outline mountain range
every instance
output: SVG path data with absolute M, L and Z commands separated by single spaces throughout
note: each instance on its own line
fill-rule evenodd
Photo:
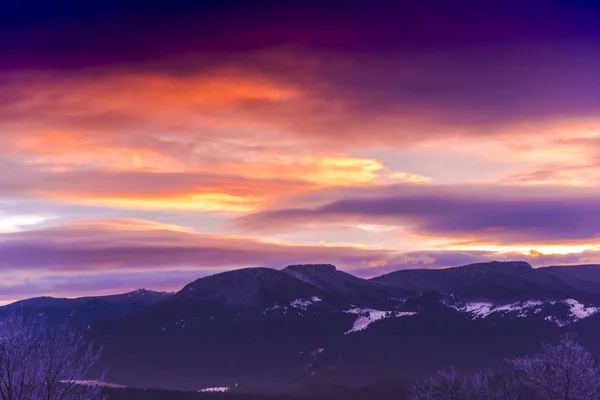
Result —
M 67 323 L 74 326 L 90 324 L 99 320 L 111 318 L 123 317 L 157 303 L 169 297 L 173 293 L 159 292 L 143 289 L 127 293 L 114 295 L 72 298 L 37 297 L 19 301 L 0 308 L 0 315 L 11 309 L 18 308 L 24 311 L 43 315 L 51 324 L 60 323 Z
M 16 307 L 47 316 L 52 322 L 65 321 L 74 325 L 85 325 L 90 336 L 104 348 L 103 359 L 109 366 L 107 380 L 126 386 L 192 390 L 219 388 L 230 391 L 297 392 L 306 387 L 363 386 L 386 380 L 407 381 L 428 375 L 437 369 L 452 366 L 465 371 L 493 365 L 507 357 L 514 357 L 535 351 L 543 340 L 552 341 L 565 331 L 577 332 L 580 341 L 595 355 L 600 355 L 600 344 L 595 340 L 600 330 L 600 265 L 591 265 L 532 268 L 528 263 L 517 261 L 483 263 L 445 269 L 423 269 L 401 270 L 371 279 L 362 279 L 337 269 L 332 265 L 293 265 L 283 269 L 251 268 L 231 271 L 198 279 L 174 294 L 142 290 L 122 295 L 73 299 L 36 298 L 15 303 L 0 310 Z

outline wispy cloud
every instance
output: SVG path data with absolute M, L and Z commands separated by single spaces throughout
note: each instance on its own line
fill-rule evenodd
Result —
M 448 238 L 467 241 L 471 244 L 520 244 L 531 245 L 579 243 L 595 244 L 600 236 L 597 220 L 600 210 L 600 198 L 594 190 L 572 189 L 565 187 L 543 188 L 493 185 L 483 186 L 472 185 L 438 186 L 432 185 L 412 187 L 405 185 L 382 188 L 356 190 L 352 189 L 325 192 L 322 204 L 311 207 L 294 207 L 293 199 L 286 207 L 254 213 L 237 218 L 236 227 L 256 232 L 273 232 L 312 228 L 338 223 L 346 224 L 369 223 L 402 227 L 418 235 Z M 318 202 L 318 195 L 314 194 L 313 201 Z

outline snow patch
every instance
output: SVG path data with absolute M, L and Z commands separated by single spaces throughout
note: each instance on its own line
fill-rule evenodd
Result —
M 288 313 L 287 312 L 288 307 L 280 306 L 281 305 L 276 305 L 266 309 L 263 313 L 263 314 L 267 314 L 267 312 L 280 311 L 284 314 Z
M 82 386 L 83 386 L 105 387 L 110 388 L 126 388 L 126 386 L 122 385 L 105 382 L 94 380 L 62 380 L 59 382 L 64 383 L 69 383 Z
M 600 312 L 600 307 L 587 306 L 573 299 L 567 299 L 560 301 L 528 301 L 501 305 L 497 305 L 487 302 L 474 302 L 457 305 L 446 304 L 447 306 L 455 309 L 458 311 L 468 313 L 475 319 L 481 319 L 497 313 L 504 315 L 509 313 L 514 314 L 519 318 L 524 318 L 528 316 L 542 312 L 544 306 L 559 304 L 565 304 L 568 308 L 568 314 L 565 319 L 557 316 L 546 316 L 544 319 L 557 325 L 563 327 L 571 323 L 591 316 Z
M 472 315 L 475 319 L 484 318 L 494 313 L 518 313 L 517 317 L 523 318 L 530 314 L 535 314 L 541 312 L 544 303 L 540 301 L 524 301 L 526 302 L 521 302 L 502 305 L 497 305 L 487 302 L 477 302 L 467 303 L 460 306 L 446 304 L 452 308 L 456 309 L 458 311 L 465 312 Z
M 567 324 L 566 322 L 561 320 L 556 317 L 552 316 L 547 316 L 543 319 L 549 322 L 555 323 L 557 326 L 562 327 L 566 326 Z
M 211 388 L 207 388 L 199 390 L 199 392 L 227 392 L 231 389 L 228 387 L 213 387 Z
M 385 311 L 377 310 L 366 308 L 354 308 L 344 311 L 349 314 L 355 314 L 359 316 L 355 321 L 352 328 L 349 331 L 345 332 L 346 335 L 351 333 L 360 331 L 365 329 L 371 324 L 382 319 L 392 317 L 400 317 L 414 315 L 417 313 L 413 312 L 405 312 Z
M 599 312 L 600 308 L 596 307 L 589 306 L 587 307 L 581 303 L 573 299 L 568 299 L 561 302 L 569 307 L 570 315 L 573 321 L 573 322 L 579 320 L 589 317 Z
M 315 303 L 323 301 L 319 298 L 320 297 L 314 296 L 309 300 L 295 299 L 290 303 L 290 307 L 305 310 L 311 305 Z
M 264 315 L 269 311 L 281 312 L 286 315 L 289 308 L 299 309 L 305 311 L 312 305 L 316 303 L 322 302 L 322 299 L 317 296 L 314 296 L 309 299 L 296 299 L 290 302 L 289 306 L 282 306 L 277 304 L 266 309 L 263 313 Z

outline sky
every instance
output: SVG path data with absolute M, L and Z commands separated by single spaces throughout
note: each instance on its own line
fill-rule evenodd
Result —
M 42 295 L 66 297 L 115 293 L 144 288 L 171 291 L 205 275 L 245 267 L 281 268 L 294 263 L 329 263 L 365 278 L 404 268 L 439 268 L 493 260 L 525 260 L 534 266 L 600 263 L 600 6 L 591 1 L 354 1 L 260 1 L 8 0 L 0 16 L 0 303 Z

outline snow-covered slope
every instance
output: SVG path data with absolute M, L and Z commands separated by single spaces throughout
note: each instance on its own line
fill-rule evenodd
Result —
M 545 301 L 535 300 L 505 304 L 496 304 L 488 302 L 444 303 L 449 307 L 469 315 L 474 319 L 486 318 L 492 316 L 500 316 L 506 318 L 525 318 L 533 316 L 537 314 L 543 314 L 546 321 L 552 322 L 559 326 L 565 326 L 582 319 L 587 318 L 600 312 L 600 307 L 593 305 L 586 305 L 574 299 L 567 299 L 563 300 L 549 300 Z
M 280 313 L 287 314 L 288 310 L 301 311 L 307 311 L 310 307 L 323 301 L 319 296 L 313 296 L 307 299 L 298 298 L 293 300 L 287 304 L 282 305 L 280 304 L 276 304 L 267 308 L 263 312 L 263 314 L 272 313 Z
M 346 335 L 351 333 L 356 332 L 367 329 L 371 324 L 377 321 L 381 320 L 385 318 L 395 318 L 415 315 L 417 312 L 408 312 L 386 311 L 377 310 L 365 308 L 353 308 L 346 311 L 345 312 L 349 314 L 353 314 L 357 315 L 357 317 L 352 328 L 345 333 Z
M 207 388 L 199 390 L 199 392 L 216 393 L 223 393 L 228 392 L 230 388 L 228 387 L 210 387 L 212 388 Z

